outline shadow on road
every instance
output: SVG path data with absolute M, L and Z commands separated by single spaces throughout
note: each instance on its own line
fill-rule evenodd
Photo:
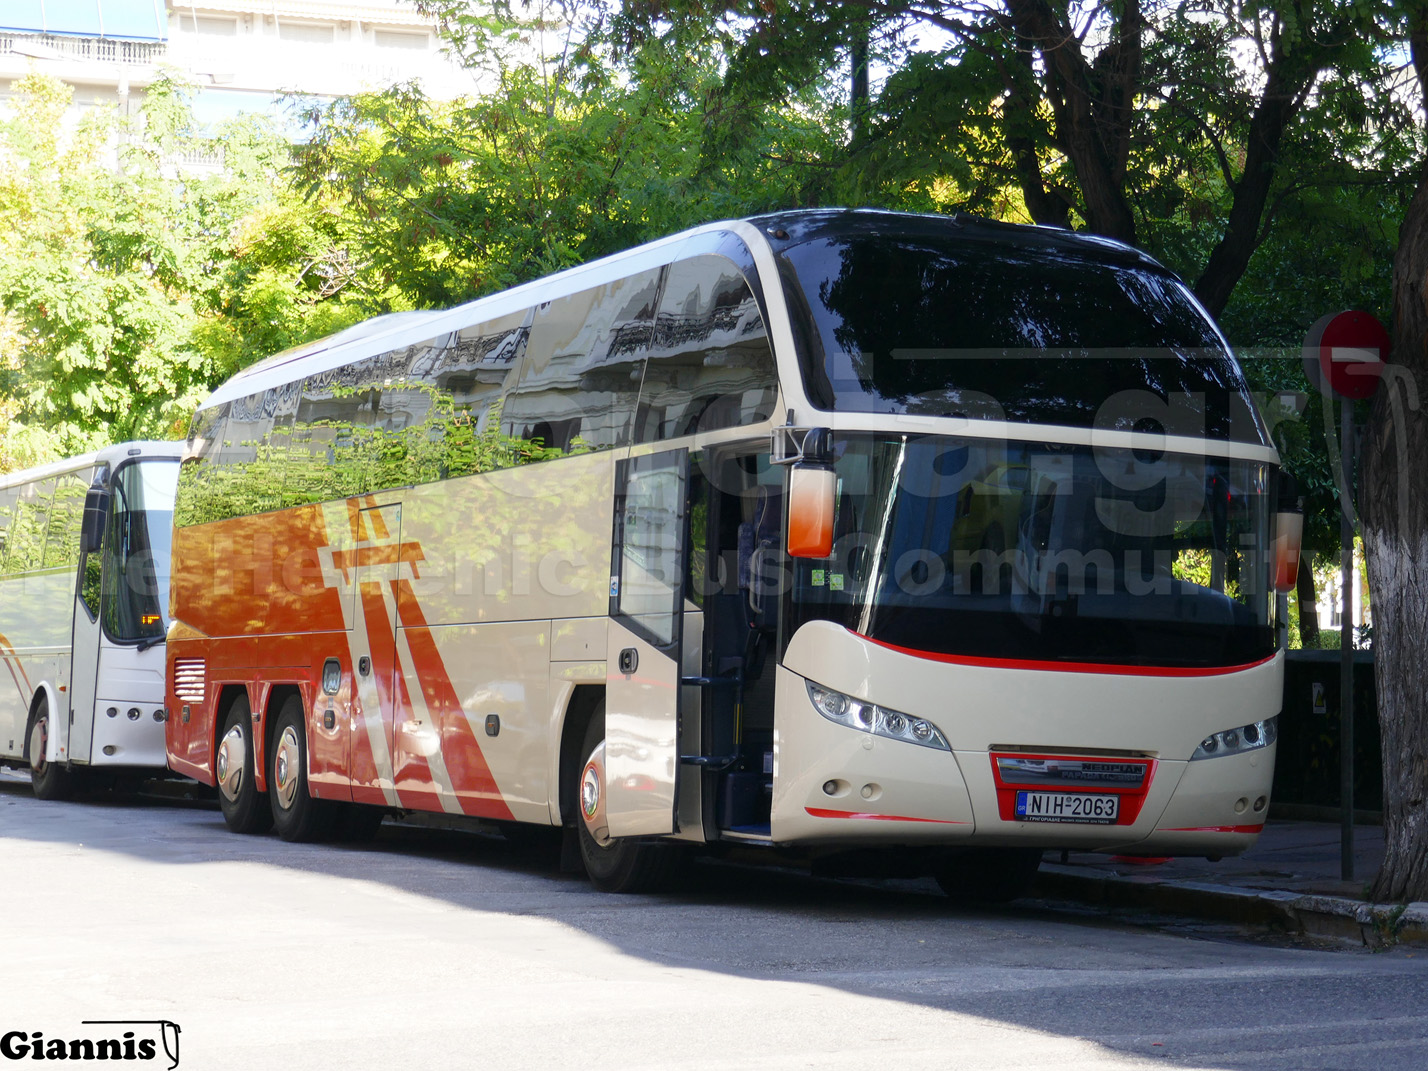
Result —
M 304 845 L 229 834 L 215 805 L 207 801 L 110 796 L 59 805 L 35 801 L 25 780 L 0 775 L 0 838 L 74 844 L 81 826 L 86 849 L 121 852 L 154 863 L 247 862 L 375 883 L 473 911 L 549 918 L 652 963 L 761 979 L 790 980 L 965 1014 L 1063 1036 L 1090 1039 L 1114 1052 L 1225 1069 L 1296 1066 L 1295 1061 L 1265 1062 L 1276 1037 L 1301 1041 L 1325 1024 L 1344 1024 L 1340 996 L 1352 986 L 1356 1004 L 1381 1000 L 1384 1009 L 1419 1009 L 1428 1001 L 1428 973 L 1401 957 L 1396 970 L 1382 957 L 1369 957 L 1223 941 L 1195 941 L 1064 908 L 1024 902 L 998 908 L 960 906 L 946 899 L 932 882 L 829 880 L 788 869 L 696 861 L 680 891 L 664 896 L 614 897 L 595 892 L 581 877 L 560 872 L 557 849 L 514 846 L 501 837 L 387 822 L 369 845 Z M 1373 1045 L 1395 1038 L 1416 1052 L 1428 1030 L 1415 1014 L 1373 1024 Z M 1254 1031 L 1254 1045 L 1228 1046 L 1218 1012 L 1228 1006 L 1245 1008 L 1245 1029 Z M 1097 1010 L 1094 1029 L 1084 1018 L 1088 999 Z M 1179 1039 L 1172 1052 L 1155 1044 L 1166 1035 Z

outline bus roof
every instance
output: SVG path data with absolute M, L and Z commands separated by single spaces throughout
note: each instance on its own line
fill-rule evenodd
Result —
M 816 209 L 787 211 L 706 224 L 447 309 L 386 314 L 260 360 L 227 380 L 199 407 L 200 411 L 321 373 L 382 351 L 418 344 L 445 333 L 503 316 L 590 286 L 662 265 L 685 239 L 738 226 L 756 228 L 775 253 L 807 241 L 854 234 L 953 235 L 969 241 L 1075 252 L 1089 260 L 1166 270 L 1146 254 L 1121 242 L 1053 227 L 1003 223 L 963 213 L 951 216 L 894 212 L 874 209 Z
M 0 475 L 0 489 L 23 485 L 31 482 L 66 473 L 80 471 L 104 462 L 116 462 L 131 457 L 181 458 L 185 447 L 184 442 L 146 440 L 108 445 L 84 454 L 34 467 Z

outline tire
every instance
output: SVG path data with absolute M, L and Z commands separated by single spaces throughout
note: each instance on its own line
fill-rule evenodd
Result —
M 32 789 L 37 799 L 48 801 L 65 800 L 71 798 L 75 790 L 76 780 L 70 771 L 63 766 L 46 760 L 49 720 L 48 703 L 42 699 L 31 722 L 28 739 Z
M 678 872 L 681 856 L 676 846 L 635 839 L 610 839 L 601 844 L 586 821 L 585 772 L 593 763 L 602 764 L 605 732 L 605 717 L 603 700 L 595 709 L 587 726 L 581 751 L 584 760 L 576 770 L 571 798 L 577 803 L 576 826 L 581 859 L 588 878 L 597 890 L 612 893 L 632 893 L 657 891 L 671 886 Z M 595 790 L 597 795 L 605 790 L 597 765 Z
M 312 797 L 309 791 L 307 772 L 306 722 L 301 696 L 291 695 L 283 702 L 273 729 L 268 759 L 268 793 L 273 825 L 283 840 L 293 842 L 313 842 L 329 838 L 338 815 L 336 804 Z
M 1042 849 L 1016 848 L 973 848 L 951 856 L 938 867 L 933 876 L 945 893 L 954 900 L 987 903 L 1005 903 L 1026 895 L 1034 881 L 1043 854 Z
M 257 790 L 254 777 L 254 754 L 251 711 L 246 694 L 240 694 L 230 706 L 224 721 L 215 756 L 215 771 L 220 807 L 226 824 L 231 831 L 241 834 L 258 834 L 266 832 L 272 827 L 273 819 L 267 796 Z

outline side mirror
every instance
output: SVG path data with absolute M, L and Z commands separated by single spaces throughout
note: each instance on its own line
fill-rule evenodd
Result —
M 1297 484 L 1290 474 L 1280 472 L 1277 509 L 1274 520 L 1271 550 L 1274 590 L 1287 593 L 1296 587 L 1302 549 L 1303 523 L 1303 500 L 1297 497 Z
M 836 479 L 833 469 L 824 465 L 797 463 L 790 470 L 788 517 L 787 551 L 791 558 L 827 558 L 832 554 Z
M 103 545 L 110 500 L 110 493 L 105 487 L 91 487 L 86 495 L 81 534 L 81 550 L 85 553 L 99 552 Z

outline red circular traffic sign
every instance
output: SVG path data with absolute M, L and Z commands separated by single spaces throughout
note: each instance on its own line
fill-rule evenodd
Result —
M 1356 400 L 1368 398 L 1375 392 L 1382 375 L 1391 344 L 1388 332 L 1381 322 L 1369 313 L 1352 310 L 1325 315 L 1311 327 L 1304 344 L 1304 368 L 1312 384 L 1321 391 L 1327 388 L 1340 397 Z

